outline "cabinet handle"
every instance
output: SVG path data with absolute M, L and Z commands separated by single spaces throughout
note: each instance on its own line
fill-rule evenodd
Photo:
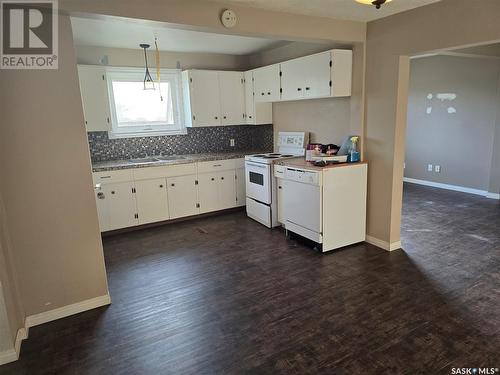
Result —
M 98 199 L 105 199 L 105 196 L 103 192 L 99 192 L 97 195 Z
M 214 164 L 213 167 L 220 167 L 223 165 L 221 164 Z
M 301 91 L 303 89 L 301 88 L 297 88 L 297 91 Z
M 263 91 L 261 94 L 262 96 L 266 94 L 264 93 Z
M 115 194 L 115 191 L 111 191 L 111 194 Z
M 269 92 L 266 94 L 271 95 L 271 93 Z
M 278 189 L 282 189 L 282 186 L 278 186 Z
M 211 178 L 212 181 L 216 180 L 214 179 L 216 178 Z
M 163 188 L 163 184 L 160 184 L 159 187 L 162 188 Z
M 171 183 L 172 188 L 174 186 L 176 185 L 173 183 Z
M 310 90 L 310 87 L 306 87 L 306 89 L 305 87 L 306 91 Z
M 226 119 L 228 117 L 224 116 L 223 115 L 223 119 Z
M 251 115 L 247 116 L 251 119 L 252 119 L 252 116 Z
M 213 117 L 217 120 L 218 118 L 218 116 Z
M 221 177 L 221 180 L 224 180 L 224 177 Z

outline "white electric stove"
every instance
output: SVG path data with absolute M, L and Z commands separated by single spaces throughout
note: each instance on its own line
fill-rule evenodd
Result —
M 249 155 L 245 156 L 246 192 L 246 205 L 247 215 L 251 218 L 270 228 L 281 225 L 277 219 L 277 182 L 274 176 L 274 171 L 273 166 L 275 162 L 287 159 L 305 156 L 305 147 L 308 141 L 308 132 L 279 132 L 278 139 L 278 152 L 274 153 Z

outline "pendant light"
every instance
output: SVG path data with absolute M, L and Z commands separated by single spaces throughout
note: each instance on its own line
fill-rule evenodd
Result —
M 144 49 L 145 67 L 144 88 L 144 90 L 154 90 L 155 88 L 154 81 L 151 76 L 149 71 L 147 58 L 147 54 L 146 50 L 151 46 L 148 44 L 140 44 L 140 47 Z

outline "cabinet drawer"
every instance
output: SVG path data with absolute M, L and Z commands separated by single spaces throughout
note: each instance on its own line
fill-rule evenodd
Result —
M 238 160 L 236 159 L 229 159 L 227 160 L 221 160 L 201 162 L 198 163 L 198 173 L 202 173 L 218 171 L 235 169 L 235 160 Z
M 136 180 L 153 179 L 167 177 L 171 177 L 187 175 L 196 174 L 196 163 L 187 163 L 185 164 L 169 165 L 165 166 L 140 168 L 134 169 L 134 179 Z
M 93 180 L 94 184 L 104 184 L 121 182 L 125 182 L 132 181 L 133 177 L 132 170 L 128 169 L 124 170 L 109 171 L 95 172 L 93 174 Z

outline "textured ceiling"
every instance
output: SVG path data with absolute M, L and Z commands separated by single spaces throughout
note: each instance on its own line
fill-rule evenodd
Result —
M 382 6 L 382 8 L 377 10 L 374 6 L 361 4 L 353 0 L 224 0 L 224 3 L 272 10 L 304 15 L 319 16 L 341 19 L 367 22 L 401 12 L 440 1 L 441 0 L 395 0 Z

